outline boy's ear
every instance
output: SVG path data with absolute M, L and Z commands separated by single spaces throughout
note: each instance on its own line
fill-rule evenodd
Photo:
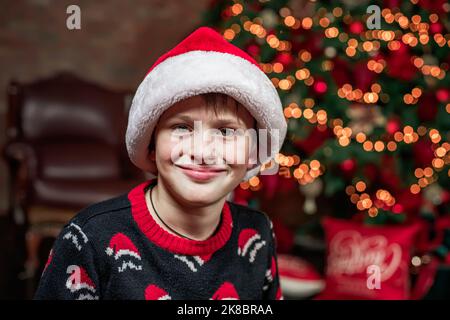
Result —
M 148 146 L 149 155 L 149 159 L 154 162 L 156 162 L 156 151 L 154 135 L 152 135 L 150 142 Z
M 156 160 L 156 153 L 154 149 L 150 150 L 149 151 L 149 157 L 151 161 L 155 162 Z

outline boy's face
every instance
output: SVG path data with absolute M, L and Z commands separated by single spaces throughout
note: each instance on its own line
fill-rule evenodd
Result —
M 158 179 L 179 203 L 192 206 L 200 206 L 214 203 L 222 199 L 240 183 L 248 170 L 255 162 L 249 163 L 250 147 L 256 142 L 248 129 L 254 129 L 254 119 L 248 111 L 242 106 L 237 106 L 235 101 L 230 97 L 215 107 L 208 106 L 203 96 L 195 96 L 176 103 L 163 113 L 159 120 L 154 132 L 155 150 L 150 151 L 150 159 L 155 162 L 158 169 Z

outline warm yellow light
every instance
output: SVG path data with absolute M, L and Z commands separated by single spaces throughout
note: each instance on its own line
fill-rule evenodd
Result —
M 313 21 L 310 17 L 305 17 L 302 21 L 302 27 L 305 29 L 310 29 L 312 27 Z
M 363 149 L 366 151 L 372 151 L 373 147 L 373 143 L 370 141 L 365 141 L 363 144 Z
M 240 187 L 245 190 L 249 188 L 249 183 L 247 181 L 243 181 L 245 182 L 240 183 Z
M 347 43 L 349 47 L 351 47 L 356 48 L 358 45 L 358 41 L 356 39 L 352 38 L 353 39 L 349 39 Z
M 311 56 L 310 52 L 306 51 L 308 50 L 303 50 L 300 54 L 299 52 L 299 57 L 302 61 L 307 62 L 309 62 L 311 60 Z
M 406 134 L 412 134 L 413 132 L 413 128 L 410 126 L 408 125 L 404 127 L 403 132 Z
M 366 185 L 363 181 L 359 181 L 358 183 L 357 181 L 355 188 L 356 186 L 356 190 L 359 192 L 361 192 L 365 191 L 366 187 Z
M 284 79 L 282 79 L 281 81 L 280 79 L 279 85 L 278 83 L 280 89 L 285 90 L 289 90 L 291 86 L 291 84 L 288 80 Z
M 283 66 L 281 63 L 277 62 L 273 64 L 273 70 L 275 73 L 279 73 L 283 72 L 284 67 Z
M 300 118 L 302 114 L 302 112 L 300 108 L 294 108 L 291 113 L 294 118 Z
M 382 152 L 383 151 L 385 147 L 383 142 L 381 141 L 376 141 L 374 145 L 374 149 L 378 152 Z
M 312 110 L 308 108 L 307 110 L 306 108 L 303 112 L 303 114 L 304 118 L 309 119 L 311 119 L 312 118 L 314 114 L 313 110 Z
M 231 8 L 231 11 L 233 15 L 236 15 L 234 16 L 241 14 L 243 10 L 243 6 L 241 4 L 237 3 L 238 4 L 234 4 Z
M 347 195 L 351 196 L 351 195 L 355 193 L 355 189 L 352 185 L 348 185 L 350 186 L 347 186 L 345 190 Z
M 338 119 L 334 119 L 332 122 L 333 126 L 342 126 L 343 124 L 343 123 L 342 119 L 336 118 Z
M 414 100 L 413 96 L 410 94 L 405 94 L 403 98 L 404 102 L 407 104 L 412 104 Z
M 317 113 L 317 121 L 318 119 L 319 123 L 321 123 L 325 122 L 327 119 L 327 114 L 325 110 L 319 110 Z
M 376 93 L 380 93 L 381 92 L 381 88 L 380 84 L 376 83 L 375 83 L 371 85 L 371 90 Z
M 349 57 L 353 57 L 356 53 L 356 52 L 355 48 L 351 47 L 347 47 L 345 51 L 346 53 Z
M 372 205 L 372 200 L 370 199 L 366 199 L 362 200 L 362 206 L 366 209 L 370 208 Z
M 404 136 L 402 132 L 398 131 L 399 132 L 395 132 L 394 135 L 394 140 L 398 142 L 404 141 L 403 140 Z
M 378 209 L 375 207 L 371 207 L 368 211 L 369 216 L 372 217 L 376 217 L 378 214 Z
M 326 17 L 324 17 L 319 20 L 319 25 L 324 28 L 328 27 L 330 23 L 330 20 Z
M 421 17 L 418 15 L 414 15 L 411 19 L 414 24 L 419 24 L 421 20 Z
M 342 16 L 343 12 L 342 8 L 338 7 L 335 7 L 332 12 L 335 17 L 338 17 Z
M 258 177 L 256 176 L 255 176 L 251 178 L 250 177 L 249 182 L 250 186 L 255 187 L 260 183 L 260 181 Z
M 378 101 L 378 94 L 374 92 L 369 92 L 364 94 L 364 101 L 367 103 L 374 103 Z
M 396 150 L 397 148 L 397 144 L 393 141 L 389 141 L 387 144 L 387 149 L 392 152 Z
M 420 178 L 423 177 L 424 174 L 423 169 L 419 168 L 416 168 L 414 172 L 416 178 Z
M 278 47 L 280 43 L 279 39 L 275 36 L 273 35 L 269 35 L 266 39 L 266 40 L 270 47 L 275 48 L 277 48 Z
M 330 27 L 325 30 L 325 36 L 328 38 L 334 38 L 338 36 L 339 34 L 339 30 L 335 27 Z
M 392 31 L 382 31 L 381 38 L 382 40 L 386 41 L 390 41 L 394 39 L 395 35 L 396 34 Z
M 429 132 L 430 139 L 431 139 L 433 143 L 437 143 L 440 142 L 441 138 L 440 134 L 439 133 L 436 129 L 431 129 Z
M 408 27 L 409 23 L 409 21 L 407 17 L 405 16 L 401 16 L 398 20 L 399 25 L 404 29 L 406 29 Z
M 285 25 L 289 27 L 291 27 L 295 24 L 296 20 L 293 16 L 287 16 L 284 20 Z
M 286 107 L 285 109 L 284 107 L 284 112 L 283 112 L 285 117 L 288 118 L 290 118 L 292 115 L 292 109 L 290 107 Z
M 444 166 L 444 162 L 443 160 L 439 158 L 436 158 L 432 160 L 432 164 L 436 169 L 440 169 Z
M 414 194 L 418 194 L 420 192 L 420 188 L 419 185 L 415 184 L 413 184 L 412 186 L 411 184 L 410 191 L 410 192 Z
M 435 152 L 436 156 L 439 157 L 444 157 L 446 153 L 446 149 L 444 147 L 440 147 L 436 149 Z
M 298 80 L 302 80 L 307 79 L 310 75 L 310 73 L 308 69 L 307 68 L 303 68 L 301 69 L 296 71 L 295 76 Z
M 366 135 L 362 132 L 360 132 L 356 134 L 356 141 L 360 143 L 363 143 L 366 139 Z
M 422 171 L 424 172 L 424 176 L 427 177 L 431 177 L 433 175 L 433 171 L 432 168 L 428 167 L 427 167 Z
M 298 168 L 296 169 L 295 169 L 293 173 L 295 178 L 297 179 L 301 179 L 304 175 L 304 171 Z
M 439 17 L 437 14 L 433 13 L 434 14 L 430 14 L 429 18 L 432 23 L 436 23 L 438 21 Z
M 418 182 L 418 183 L 421 188 L 425 188 L 428 184 L 427 180 L 424 178 L 420 178 Z
M 307 108 L 313 108 L 315 104 L 315 103 L 314 99 L 310 98 L 306 98 L 305 100 L 304 98 L 304 106 Z
M 350 143 L 350 139 L 348 137 L 344 136 L 340 137 L 338 141 L 340 145 L 344 147 L 349 145 Z
M 231 29 L 226 29 L 223 34 L 223 36 L 226 40 L 230 41 L 234 39 L 235 35 L 235 31 Z

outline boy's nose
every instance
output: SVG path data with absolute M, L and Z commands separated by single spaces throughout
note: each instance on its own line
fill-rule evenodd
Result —
M 220 144 L 212 135 L 204 134 L 202 139 L 194 140 L 194 146 L 191 155 L 191 159 L 196 160 L 202 164 L 220 164 L 221 160 L 219 156 L 218 149 L 220 146 Z

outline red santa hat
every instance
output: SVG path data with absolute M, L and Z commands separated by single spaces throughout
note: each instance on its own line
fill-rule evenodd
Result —
M 244 106 L 255 119 L 257 123 L 257 129 L 267 129 L 267 141 L 273 140 L 276 144 L 268 146 L 267 155 L 262 159 L 258 159 L 257 165 L 248 171 L 245 180 L 258 173 L 261 165 L 274 157 L 279 151 L 286 135 L 286 121 L 283 114 L 280 98 L 273 84 L 261 69 L 256 61 L 245 52 L 225 40 L 219 33 L 208 27 L 200 27 L 171 50 L 159 58 L 151 68 L 138 88 L 130 108 L 126 140 L 127 151 L 132 162 L 142 170 L 152 173 L 156 173 L 155 164 L 148 157 L 148 148 L 154 128 L 163 112 L 179 101 L 196 95 L 208 93 L 223 93 L 233 98 Z
M 125 235 L 121 233 L 117 233 L 112 237 L 108 246 L 106 250 L 106 253 L 111 256 L 114 255 L 114 258 L 117 259 L 121 256 L 125 255 L 126 256 L 132 256 L 140 260 L 142 259 L 138 250 L 131 240 Z
M 224 282 L 219 288 L 213 295 L 211 299 L 214 300 L 239 300 L 239 296 L 233 284 L 229 282 Z
M 71 265 L 67 268 L 67 272 L 70 274 L 66 282 L 66 288 L 73 292 L 83 289 L 89 290 L 95 293 L 96 287 L 93 281 L 89 276 L 87 272 L 83 267 L 76 265 Z
M 153 284 L 149 284 L 145 290 L 145 300 L 170 300 L 172 299 L 170 295 L 163 289 Z

